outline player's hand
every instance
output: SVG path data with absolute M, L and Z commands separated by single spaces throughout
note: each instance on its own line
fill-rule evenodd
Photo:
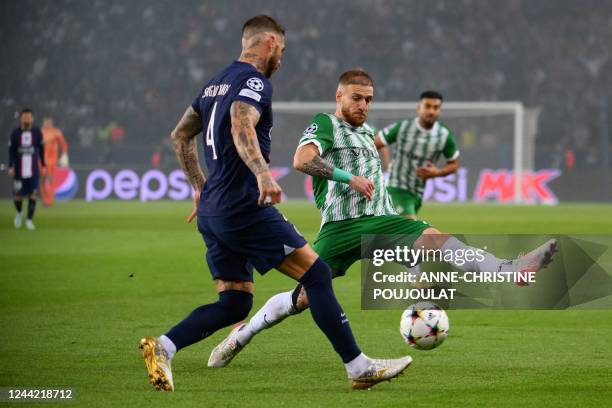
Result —
M 366 178 L 359 176 L 354 175 L 351 179 L 348 184 L 350 188 L 364 195 L 367 200 L 371 200 L 374 189 L 374 183 L 370 180 Z
M 44 177 L 48 176 L 47 175 L 47 171 L 45 166 L 41 167 L 41 175 Z
M 69 161 L 68 154 L 64 152 L 60 157 L 58 163 L 60 167 L 68 167 L 69 165 Z
M 438 177 L 439 175 L 440 170 L 430 161 L 428 161 L 425 166 L 419 167 L 417 170 L 417 176 L 420 178 L 425 180 L 431 178 Z
M 196 190 L 195 189 L 194 196 L 194 207 L 190 215 L 186 219 L 188 223 L 191 223 L 193 220 L 197 215 L 198 206 L 200 194 L 200 191 Z
M 282 190 L 278 183 L 274 179 L 269 171 L 267 171 L 262 173 L 257 176 L 257 180 L 259 192 L 258 205 L 262 206 L 266 205 L 269 206 L 277 204 L 281 202 Z
M 9 167 L 8 170 L 8 174 L 10 177 L 14 177 L 15 175 L 15 169 L 13 167 Z

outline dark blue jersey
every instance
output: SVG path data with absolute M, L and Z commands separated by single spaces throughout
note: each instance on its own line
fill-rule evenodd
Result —
M 44 165 L 44 157 L 43 138 L 41 130 L 37 127 L 33 127 L 29 130 L 24 130 L 17 128 L 13 130 L 10 136 L 8 145 L 9 153 L 9 167 L 14 168 L 15 172 L 15 179 L 37 178 L 39 173 L 38 168 L 38 159 Z
M 250 64 L 236 61 L 219 73 L 205 85 L 201 93 L 191 105 L 202 118 L 205 160 L 209 174 L 201 192 L 198 214 L 205 216 L 227 216 L 256 211 L 262 209 L 257 202 L 259 192 L 256 178 L 240 157 L 234 145 L 231 130 L 230 108 L 232 103 L 239 100 L 255 107 L 261 115 L 256 128 L 260 149 L 265 160 L 269 163 L 270 145 L 270 132 L 273 126 L 272 109 L 272 87 L 268 79 Z

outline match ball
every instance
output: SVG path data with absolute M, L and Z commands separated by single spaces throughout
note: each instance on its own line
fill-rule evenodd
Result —
M 403 312 L 400 323 L 400 332 L 404 340 L 414 348 L 422 350 L 430 350 L 439 346 L 446 339 L 449 329 L 449 320 L 445 311 L 435 304 L 430 302 L 419 302 L 412 305 Z

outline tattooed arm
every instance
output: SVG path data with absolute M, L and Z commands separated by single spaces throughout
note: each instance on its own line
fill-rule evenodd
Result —
M 327 179 L 332 179 L 332 175 L 334 167 L 321 157 L 317 148 L 314 143 L 309 143 L 298 148 L 294 156 L 294 161 L 293 165 L 295 169 L 306 174 Z
M 320 156 L 317 146 L 313 143 L 309 143 L 299 147 L 294 156 L 294 168 L 297 170 L 315 177 L 319 177 L 338 182 L 343 182 L 349 185 L 350 188 L 364 195 L 370 201 L 374 190 L 374 185 L 372 181 L 366 178 L 356 175 L 352 175 L 340 169 L 334 167 Z
M 201 132 L 202 128 L 201 118 L 190 105 L 172 132 L 171 137 L 179 163 L 190 183 L 196 191 L 200 190 L 205 180 L 205 178 L 198 159 L 196 135 Z
M 231 131 L 234 144 L 239 155 L 243 161 L 256 177 L 260 194 L 258 201 L 258 205 L 272 205 L 280 202 L 282 191 L 280 187 L 273 178 L 260 149 L 255 127 L 259 120 L 260 116 L 259 112 L 251 105 L 247 103 L 239 101 L 232 102 L 230 110 L 231 118 Z
M 171 138 L 173 142 L 178 161 L 188 180 L 195 190 L 194 204 L 194 208 L 191 214 L 186 221 L 191 222 L 197 213 L 197 206 L 200 190 L 205 181 L 205 178 L 198 159 L 196 135 L 200 133 L 202 129 L 201 119 L 198 113 L 190 106 L 189 106 L 171 134 Z

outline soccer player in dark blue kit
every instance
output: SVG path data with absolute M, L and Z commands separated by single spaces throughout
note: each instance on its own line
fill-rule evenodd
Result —
M 196 205 L 188 221 L 197 216 L 198 228 L 207 246 L 207 260 L 219 297 L 217 302 L 198 307 L 183 320 L 160 337 L 144 337 L 140 344 L 150 380 L 157 390 L 174 391 L 171 362 L 177 351 L 209 336 L 216 331 L 245 319 L 252 307 L 253 267 L 262 275 L 273 267 L 301 283 L 310 302 L 313 319 L 327 337 L 345 365 L 350 383 L 354 389 L 369 388 L 379 382 L 396 377 L 413 361 L 409 356 L 393 360 L 371 359 L 361 352 L 355 341 L 346 317 L 333 292 L 330 268 L 318 256 L 297 231 L 272 205 L 280 202 L 282 190 L 273 178 L 268 167 L 272 124 L 272 86 L 268 79 L 279 66 L 285 43 L 284 29 L 271 17 L 260 15 L 249 19 L 243 26 L 241 58 L 224 69 L 206 84 L 194 102 L 186 111 L 171 135 L 180 164 L 195 191 Z M 202 130 L 204 134 L 204 151 L 208 172 L 208 180 L 204 176 L 198 161 L 196 137 Z
M 33 126 L 34 117 L 31 109 L 25 108 L 20 114 L 20 126 L 12 131 L 8 144 L 9 156 L 8 175 L 14 178 L 13 184 L 14 204 L 17 211 L 14 221 L 15 228 L 21 228 L 22 224 L 22 212 L 23 198 L 27 196 L 28 200 L 26 227 L 29 230 L 35 230 L 35 226 L 33 223 L 33 218 L 36 206 L 36 196 L 39 184 L 39 171 L 38 160 L 40 160 L 43 170 L 45 165 L 44 156 L 43 136 L 41 130 L 37 127 Z

